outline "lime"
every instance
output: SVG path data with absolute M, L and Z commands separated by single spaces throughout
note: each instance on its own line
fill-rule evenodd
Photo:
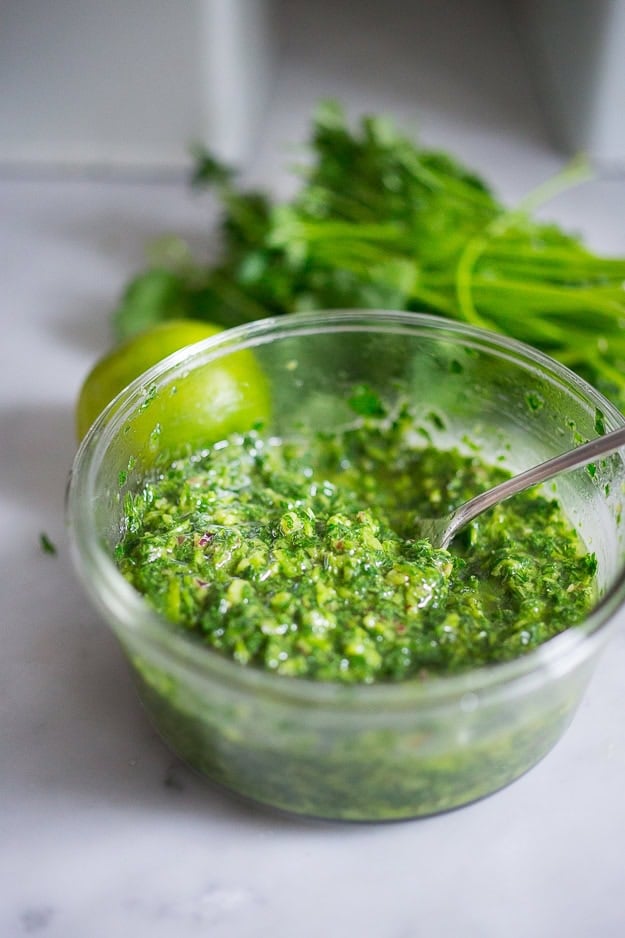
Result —
M 158 392 L 155 386 L 144 388 L 145 400 L 128 425 L 140 446 L 149 441 L 152 448 L 178 450 L 216 440 L 236 431 L 245 431 L 255 424 L 266 422 L 269 410 L 266 380 L 252 352 L 240 351 L 192 370 Z M 177 319 L 159 324 L 133 336 L 119 345 L 99 360 L 87 376 L 81 388 L 76 409 L 76 431 L 79 441 L 110 401 L 133 380 L 169 354 L 222 331 L 218 326 L 193 320 Z

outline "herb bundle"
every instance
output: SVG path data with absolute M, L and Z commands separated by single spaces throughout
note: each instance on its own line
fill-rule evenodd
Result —
M 625 409 L 625 258 L 604 258 L 589 251 L 580 239 L 532 217 L 539 198 L 582 177 L 587 169 L 573 166 L 514 211 L 502 206 L 485 182 L 447 153 L 424 149 L 381 117 L 365 117 L 353 131 L 338 104 L 326 101 L 317 110 L 312 123 L 309 163 L 301 171 L 301 185 L 293 200 L 279 204 L 260 192 L 240 190 L 233 172 L 203 150 L 197 150 L 193 185 L 213 188 L 222 205 L 221 254 L 214 264 L 196 262 L 180 239 L 169 239 L 152 265 L 129 284 L 114 317 L 117 333 L 122 338 L 167 318 L 186 317 L 209 321 L 226 327 L 267 316 L 307 309 L 358 307 L 418 310 L 463 320 L 525 341 L 547 352 L 585 377 Z

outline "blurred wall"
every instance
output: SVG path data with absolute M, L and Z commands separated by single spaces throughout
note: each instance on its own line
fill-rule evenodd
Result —
M 0 162 L 81 167 L 110 167 L 175 168 L 187 163 L 189 142 L 200 139 L 225 158 L 238 162 L 249 152 L 264 104 L 272 67 L 271 38 L 268 20 L 269 0 L 0 0 Z

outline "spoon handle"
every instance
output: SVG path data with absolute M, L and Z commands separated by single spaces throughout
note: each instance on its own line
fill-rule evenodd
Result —
M 598 457 L 608 455 L 625 445 L 625 426 L 549 459 L 499 484 L 464 503 L 451 513 L 446 533 L 446 542 L 443 546 L 447 546 L 457 531 L 484 511 L 496 504 L 524 490 L 570 470 L 585 466 Z

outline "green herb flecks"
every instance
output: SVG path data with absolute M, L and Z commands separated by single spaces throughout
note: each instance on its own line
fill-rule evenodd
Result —
M 177 463 L 137 495 L 126 497 L 125 533 L 115 555 L 122 574 L 171 622 L 243 665 L 255 665 L 284 675 L 329 681 L 366 683 L 453 672 L 516 657 L 584 618 L 594 599 L 595 557 L 582 554 L 575 534 L 565 521 L 558 503 L 531 491 L 482 515 L 447 551 L 412 539 L 411 519 L 442 513 L 507 476 L 504 471 L 454 451 L 416 446 L 415 422 L 406 407 L 392 417 L 361 388 L 353 396 L 366 413 L 348 429 L 288 443 L 251 432 Z
M 40 547 L 43 553 L 50 555 L 57 555 L 57 547 L 50 538 L 45 532 L 41 532 L 39 536 L 39 541 Z

